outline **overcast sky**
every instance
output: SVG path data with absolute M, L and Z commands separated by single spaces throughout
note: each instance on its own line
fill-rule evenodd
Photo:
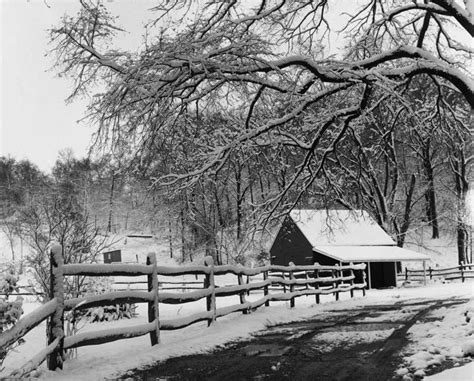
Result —
M 38 165 L 41 169 L 50 171 L 61 149 L 72 148 L 76 157 L 86 156 L 92 130 L 89 126 L 76 122 L 84 116 L 86 100 L 76 100 L 71 105 L 64 102 L 70 92 L 71 84 L 67 79 L 56 78 L 56 73 L 50 70 L 53 57 L 45 57 L 48 47 L 48 28 L 57 24 L 64 13 L 75 14 L 79 8 L 79 2 L 74 0 L 0 0 L 0 39 L 1 43 L 0 78 L 0 156 L 9 155 L 19 160 L 26 158 Z M 148 16 L 146 9 L 153 3 L 148 0 L 140 0 L 114 1 L 108 0 L 108 5 L 114 13 L 120 17 L 119 24 L 131 32 L 122 38 L 124 46 L 130 47 L 134 44 L 139 44 L 142 31 L 141 27 Z

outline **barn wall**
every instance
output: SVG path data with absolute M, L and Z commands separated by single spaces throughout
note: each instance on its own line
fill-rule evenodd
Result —
M 396 287 L 396 281 L 395 262 L 365 262 L 366 268 L 364 271 L 366 275 L 367 288 L 369 285 L 369 277 L 368 268 L 370 265 L 370 282 L 371 288 L 377 288 Z M 356 270 L 354 283 L 362 283 L 363 281 L 362 272 Z M 350 263 L 344 263 L 344 265 L 348 265 Z M 359 263 L 354 262 L 355 265 Z
M 332 266 L 339 263 L 338 261 L 334 259 L 316 251 L 313 251 L 313 263 L 318 263 L 321 265 L 325 265 Z
M 313 264 L 313 257 L 312 246 L 290 217 L 286 217 L 280 229 L 270 250 L 271 263 L 277 265 L 282 265 L 287 266 L 291 261 L 296 265 L 309 265 Z

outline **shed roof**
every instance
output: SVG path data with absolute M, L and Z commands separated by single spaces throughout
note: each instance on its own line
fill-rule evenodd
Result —
M 427 255 L 395 246 L 318 246 L 313 247 L 313 250 L 330 257 L 341 262 L 385 262 L 430 260 L 430 259 Z
M 318 246 L 365 246 L 396 245 L 393 240 L 370 216 L 367 212 L 360 210 L 321 210 L 302 209 L 298 210 L 293 210 L 290 214 L 291 218 L 309 241 L 313 247 Z

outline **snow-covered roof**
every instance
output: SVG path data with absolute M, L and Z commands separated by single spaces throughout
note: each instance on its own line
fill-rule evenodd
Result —
M 301 209 L 291 211 L 290 216 L 295 223 L 311 244 L 313 247 L 318 246 L 357 246 L 364 245 L 368 246 L 377 245 L 396 245 L 392 239 L 370 216 L 367 212 L 359 210 L 321 210 Z
M 409 261 L 430 260 L 429 256 L 424 254 L 394 246 L 336 246 L 332 245 L 328 246 L 321 246 L 319 245 L 312 248 L 316 251 L 341 262 L 384 262 Z

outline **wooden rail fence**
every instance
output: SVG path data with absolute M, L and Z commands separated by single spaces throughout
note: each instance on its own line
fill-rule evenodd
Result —
M 436 279 L 449 280 L 456 280 L 461 279 L 462 283 L 467 279 L 474 279 L 474 264 L 465 264 L 461 263 L 460 265 L 452 267 L 446 268 L 433 268 L 429 267 L 425 270 L 415 270 L 409 269 L 405 266 L 404 279 L 406 281 L 422 281 L 426 278 L 429 277 L 430 280 Z
M 334 294 L 338 301 L 340 292 L 349 292 L 352 298 L 355 290 L 361 290 L 365 296 L 366 283 L 365 279 L 364 264 L 341 266 L 324 266 L 317 264 L 310 266 L 278 266 L 272 265 L 255 268 L 227 265 L 215 266 L 211 257 L 206 257 L 204 266 L 163 267 L 157 265 L 154 253 L 147 255 L 147 264 L 63 264 L 62 247 L 58 245 L 51 248 L 51 287 L 50 300 L 36 310 L 20 319 L 15 326 L 0 335 L 0 348 L 14 343 L 43 321 L 47 319 L 47 346 L 20 368 L 11 373 L 10 377 L 21 377 L 27 375 L 46 360 L 49 370 L 62 369 L 65 350 L 83 346 L 100 344 L 149 334 L 152 347 L 159 343 L 160 330 L 176 330 L 201 321 L 206 321 L 209 327 L 217 318 L 236 312 L 247 314 L 263 305 L 268 306 L 273 301 L 290 301 L 290 306 L 295 307 L 295 298 L 306 295 L 314 295 L 318 304 L 322 295 Z M 148 323 L 134 326 L 80 333 L 66 337 L 64 329 L 64 312 L 100 306 L 122 304 L 125 303 L 148 303 Z M 147 275 L 147 291 L 132 290 L 116 291 L 97 295 L 66 299 L 64 295 L 64 276 L 142 276 Z M 182 276 L 184 275 L 204 275 L 203 287 L 195 291 L 174 293 L 159 291 L 159 276 Z M 206 298 L 206 310 L 188 316 L 172 319 L 159 319 L 159 303 L 178 304 L 193 302 Z M 235 274 L 238 281 L 236 285 L 216 286 L 215 277 L 226 274 Z M 216 298 L 234 295 L 239 297 L 239 304 L 216 308 Z M 251 291 L 263 290 L 263 297 L 249 302 L 246 297 Z M 362 283 L 355 283 L 355 271 L 362 271 Z M 263 278 L 252 282 L 258 275 Z

